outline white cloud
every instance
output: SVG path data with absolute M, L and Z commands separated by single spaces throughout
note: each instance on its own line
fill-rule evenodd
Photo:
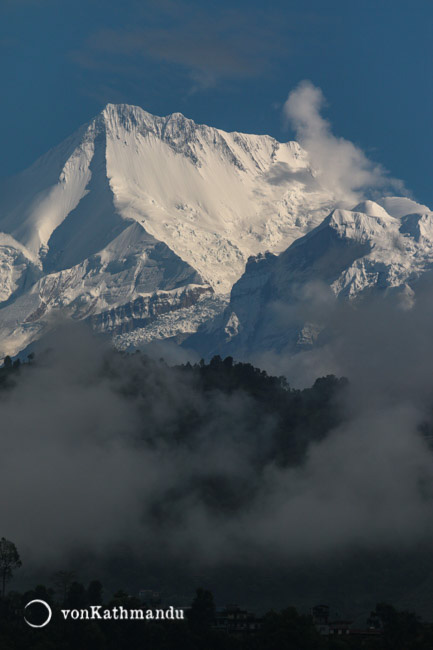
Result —
M 298 140 L 309 154 L 312 167 L 320 184 L 332 192 L 337 200 L 351 206 L 362 198 L 374 194 L 375 190 L 387 191 L 392 188 L 400 193 L 405 192 L 403 183 L 389 177 L 387 171 L 379 164 L 372 162 L 359 147 L 344 138 L 336 137 L 332 132 L 330 123 L 320 115 L 326 99 L 321 90 L 309 81 L 302 81 L 289 95 L 283 107 L 284 115 L 295 131 Z

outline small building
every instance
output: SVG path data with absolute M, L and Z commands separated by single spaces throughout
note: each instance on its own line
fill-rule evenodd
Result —
M 329 606 L 325 605 L 318 605 L 312 608 L 311 613 L 313 620 L 314 625 L 319 633 L 324 636 L 329 636 Z
M 217 630 L 233 634 L 247 634 L 257 632 L 260 627 L 261 619 L 252 613 L 242 609 L 237 605 L 230 604 L 232 605 L 226 605 L 224 608 L 217 610 L 213 627 Z
M 149 589 L 141 589 L 138 594 L 139 599 L 141 603 L 146 605 L 151 608 L 151 607 L 155 607 L 161 605 L 162 600 L 159 592 Z
M 337 620 L 335 621 L 331 621 L 328 623 L 329 631 L 329 636 L 346 636 L 350 635 L 353 621 L 345 620 Z
M 328 605 L 317 605 L 311 609 L 311 613 L 316 630 L 323 636 L 338 637 L 353 637 L 364 638 L 379 637 L 383 634 L 383 630 L 379 622 L 370 618 L 367 622 L 368 627 L 364 628 L 354 628 L 351 620 L 338 619 L 330 620 Z

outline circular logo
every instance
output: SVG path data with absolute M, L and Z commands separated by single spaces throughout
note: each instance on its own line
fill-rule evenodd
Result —
M 29 626 L 33 628 L 41 628 L 46 626 L 50 621 L 52 617 L 52 611 L 50 606 L 44 600 L 35 599 L 26 604 L 24 611 L 26 611 L 28 607 L 34 604 L 38 604 L 42 605 L 46 608 L 47 612 L 47 617 L 45 621 L 40 624 L 34 624 L 28 621 L 24 615 L 24 619 Z

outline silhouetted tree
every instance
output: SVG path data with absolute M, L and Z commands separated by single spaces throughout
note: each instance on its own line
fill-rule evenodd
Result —
M 423 631 L 423 627 L 418 617 L 415 613 L 406 611 L 398 611 L 391 605 L 381 603 L 376 606 L 375 614 L 381 622 L 383 626 L 384 638 L 383 636 L 384 646 L 387 650 L 407 650 L 411 648 L 425 647 L 414 644 Z
M 84 585 L 78 582 L 74 581 L 69 587 L 66 599 L 66 606 L 71 609 L 78 609 L 86 607 L 88 603 L 87 593 Z
M 87 598 L 90 605 L 101 605 L 103 601 L 102 592 L 103 591 L 101 581 L 95 580 L 89 583 L 87 590 Z
M 68 591 L 75 577 L 75 571 L 57 571 L 53 576 L 53 583 L 56 590 L 61 596 L 62 603 L 65 603 Z
M 13 574 L 13 570 L 22 566 L 22 563 L 17 549 L 14 543 L 2 537 L 0 540 L 0 573 L 2 581 L 2 595 L 4 598 L 6 582 L 12 578 Z
M 199 587 L 196 591 L 196 595 L 192 603 L 191 608 L 188 612 L 188 619 L 192 627 L 198 628 L 209 627 L 213 622 L 215 618 L 215 606 L 212 593 L 208 590 Z
M 44 600 L 46 602 L 53 605 L 54 590 L 45 586 L 39 584 L 33 589 L 25 593 L 23 598 L 22 607 L 30 601 L 36 599 Z
M 311 618 L 307 616 L 300 615 L 294 607 L 290 607 L 280 612 L 270 612 L 263 617 L 262 625 L 257 640 L 257 647 L 261 650 L 314 650 L 318 650 L 323 647 L 328 647 L 327 638 L 322 646 L 323 641 L 315 628 Z

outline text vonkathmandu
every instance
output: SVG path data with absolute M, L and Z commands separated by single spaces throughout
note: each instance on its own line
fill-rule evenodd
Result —
M 84 609 L 62 609 L 61 612 L 65 620 L 69 619 L 76 620 L 148 620 L 184 620 L 184 609 L 177 609 L 171 606 L 166 609 L 129 609 L 122 606 L 117 606 L 109 608 L 105 608 L 101 605 L 94 605 Z

